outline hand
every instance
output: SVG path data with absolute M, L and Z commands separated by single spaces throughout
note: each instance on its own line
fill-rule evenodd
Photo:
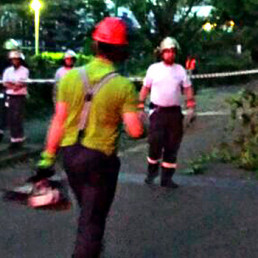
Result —
M 148 133 L 148 129 L 147 131 L 148 125 L 148 114 L 142 110 L 142 111 L 139 112 L 138 115 L 143 127 L 143 131 L 140 137 L 139 136 L 140 140 L 142 138 L 146 138 L 146 137 Z
M 55 174 L 54 165 L 56 157 L 56 155 L 48 153 L 49 152 L 45 151 L 41 153 L 41 157 L 37 164 L 36 173 L 36 175 L 31 177 L 28 181 L 35 183 L 42 180 L 47 178 L 50 177 Z
M 141 110 L 143 111 L 139 111 L 138 116 L 140 120 L 142 123 L 142 124 L 146 124 L 146 123 L 148 119 L 148 115 L 145 111 Z
M 186 121 L 186 127 L 190 127 L 190 125 L 194 122 L 196 118 L 195 109 L 193 108 L 189 108 L 188 110 L 187 108 Z
M 55 154 L 51 154 L 46 151 L 45 151 L 41 153 L 41 157 L 37 164 L 37 167 L 41 169 L 46 169 L 52 167 L 54 164 L 56 159 L 56 155 Z
M 23 87 L 22 84 L 18 83 L 15 83 L 13 87 L 13 91 L 18 91 Z
M 18 82 L 14 85 L 18 88 L 22 88 L 27 86 L 22 82 Z

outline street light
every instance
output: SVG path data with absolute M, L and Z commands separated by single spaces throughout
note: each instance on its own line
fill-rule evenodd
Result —
M 30 7 L 34 10 L 35 14 L 34 22 L 35 24 L 35 55 L 38 55 L 39 53 L 39 29 L 40 13 L 40 9 L 42 6 L 42 5 L 39 0 L 33 0 L 31 3 Z
M 217 24 L 216 23 L 212 24 L 210 22 L 206 22 L 202 27 L 204 31 L 205 30 L 207 32 L 209 32 L 217 26 Z

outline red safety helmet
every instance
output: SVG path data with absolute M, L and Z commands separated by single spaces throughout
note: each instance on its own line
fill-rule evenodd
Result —
M 124 45 L 128 44 L 127 37 L 126 26 L 124 22 L 120 19 L 115 17 L 105 17 L 101 22 L 97 24 L 94 31 L 92 35 L 92 38 L 97 41 L 109 44 L 120 45 Z

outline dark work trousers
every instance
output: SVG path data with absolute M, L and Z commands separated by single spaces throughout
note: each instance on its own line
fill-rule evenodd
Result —
M 149 148 L 149 156 L 152 160 L 156 160 L 163 159 L 163 162 L 176 163 L 177 155 L 182 140 L 183 132 L 183 117 L 180 106 L 164 107 L 157 107 L 152 104 L 151 108 L 155 108 L 153 112 L 150 116 L 150 122 L 148 138 Z
M 78 226 L 77 237 L 73 257 L 76 258 L 95 258 L 100 254 L 102 238 L 104 233 L 106 218 L 113 200 L 116 188 L 120 165 L 120 161 L 116 155 L 107 156 L 101 152 L 87 148 L 78 144 L 77 145 L 62 148 L 64 163 L 64 167 L 68 176 L 69 183 L 75 195 L 80 206 L 80 213 L 78 221 Z
M 24 130 L 23 126 L 24 112 L 26 96 L 24 95 L 8 95 L 7 97 L 7 101 L 9 105 L 8 110 L 8 124 L 10 132 L 11 140 L 11 142 L 20 142 L 24 141 Z
M 6 100 L 6 94 L 4 90 L 2 88 L 0 91 L 0 131 L 2 134 L 6 126 L 6 116 L 7 108 L 5 104 Z

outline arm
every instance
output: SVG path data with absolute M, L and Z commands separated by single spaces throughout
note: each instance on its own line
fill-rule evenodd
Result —
M 123 121 L 125 125 L 125 129 L 126 131 L 131 137 L 136 138 L 140 137 L 143 133 L 143 127 L 141 122 L 139 118 L 139 116 L 137 112 L 128 112 L 123 114 Z
M 142 86 L 139 96 L 139 100 L 140 102 L 144 102 L 148 95 L 150 91 L 150 88 L 145 86 Z
M 141 90 L 139 94 L 139 101 L 138 108 L 143 110 L 144 108 L 144 103 L 150 91 L 150 88 L 145 86 L 142 86 Z
M 55 113 L 53 117 L 48 131 L 45 150 L 46 152 L 52 155 L 55 155 L 60 142 L 62 138 L 64 133 L 65 123 L 68 113 L 68 107 L 67 103 L 63 102 L 57 102 L 55 110 Z
M 153 68 L 149 67 L 146 73 L 146 75 L 143 81 L 143 85 L 140 91 L 139 96 L 139 103 L 138 108 L 143 109 L 144 109 L 144 103 L 147 97 L 150 92 L 150 91 L 152 84 L 153 81 L 152 76 L 153 74 L 152 69 Z
M 15 89 L 16 88 L 15 83 L 9 82 L 5 82 L 4 81 L 3 86 L 10 89 Z
M 192 108 L 194 109 L 196 105 L 195 99 L 194 96 L 194 92 L 192 87 L 193 86 L 184 88 L 184 92 L 186 103 L 186 107 L 188 108 Z
M 53 166 L 55 162 L 57 149 L 58 149 L 59 145 L 64 133 L 65 122 L 67 117 L 68 111 L 68 107 L 66 103 L 64 102 L 59 102 L 56 104 L 56 108 L 55 113 L 50 124 L 46 141 L 46 145 L 45 149 L 46 150 L 41 153 L 41 157 L 37 164 L 37 166 L 36 175 L 29 178 L 28 181 L 35 182 L 37 182 L 41 180 L 52 176 L 55 172 Z
M 188 87 L 184 88 L 184 90 L 185 98 L 187 111 L 186 122 L 186 127 L 189 127 L 192 122 L 196 119 L 195 110 L 196 103 L 195 101 L 193 88 L 191 87 Z
M 15 85 L 17 89 L 23 88 L 27 87 L 27 85 L 25 81 L 27 81 L 29 77 L 29 71 L 26 67 L 22 75 L 19 79 L 20 80 L 16 82 Z

